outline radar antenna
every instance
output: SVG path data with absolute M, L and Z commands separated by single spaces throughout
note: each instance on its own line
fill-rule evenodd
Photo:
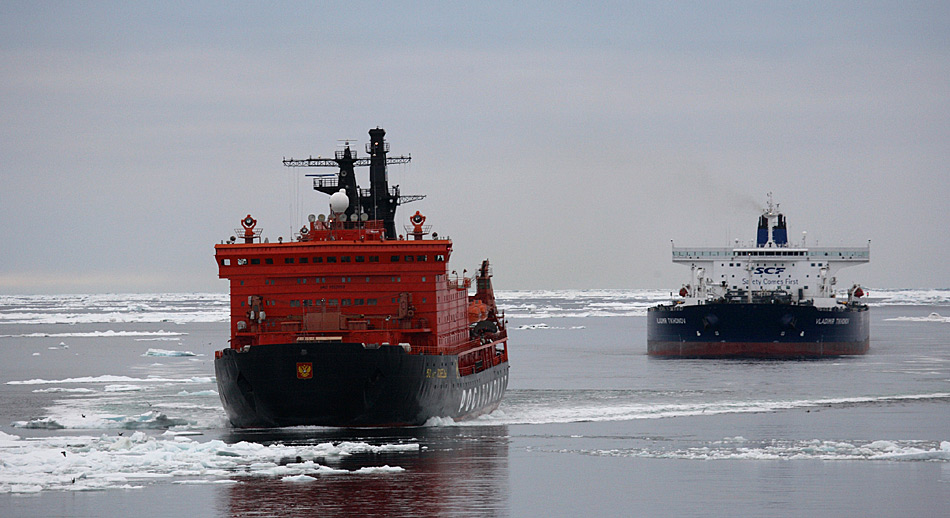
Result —
M 378 127 L 369 131 L 370 141 L 366 146 L 367 158 L 359 158 L 346 140 L 342 150 L 337 150 L 333 159 L 319 157 L 302 159 L 287 158 L 282 161 L 286 167 L 338 167 L 339 171 L 336 177 L 325 175 L 306 175 L 314 177 L 313 188 L 330 196 L 343 188 L 351 203 L 345 212 L 349 216 L 368 212 L 368 219 L 383 221 L 387 238 L 396 239 L 395 222 L 395 210 L 398 205 L 423 199 L 426 195 L 401 195 L 398 185 L 390 187 L 388 183 L 387 165 L 409 163 L 412 156 L 386 157 L 389 150 L 389 143 L 384 140 L 385 130 Z M 370 189 L 360 189 L 355 177 L 356 166 L 370 166 Z

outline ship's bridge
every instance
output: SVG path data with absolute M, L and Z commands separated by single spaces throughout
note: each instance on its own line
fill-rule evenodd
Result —
M 695 301 L 735 297 L 750 299 L 753 294 L 773 293 L 795 301 L 813 303 L 820 306 L 833 306 L 836 302 L 834 297 L 837 271 L 842 268 L 870 262 L 870 247 L 759 247 L 737 248 L 715 247 L 672 247 L 672 261 L 679 264 L 690 265 L 692 273 L 690 283 L 684 286 L 682 292 Z
M 723 258 L 756 258 L 756 260 L 790 260 L 814 258 L 837 262 L 869 262 L 869 247 L 834 247 L 812 248 L 755 248 L 677 247 L 673 246 L 672 251 L 673 262 L 679 263 L 701 261 L 713 261 Z
M 686 302 L 699 304 L 712 299 L 741 300 L 751 302 L 753 298 L 791 301 L 829 307 L 835 306 L 835 273 L 842 268 L 870 261 L 870 241 L 865 247 L 807 247 L 804 233 L 800 244 L 789 243 L 787 221 L 773 201 L 769 192 L 767 206 L 758 220 L 756 238 L 747 246 L 740 246 L 737 239 L 734 247 L 672 247 L 672 262 L 691 266 L 691 282 L 683 286 L 680 291 Z M 849 298 L 859 288 L 855 285 L 849 292 Z

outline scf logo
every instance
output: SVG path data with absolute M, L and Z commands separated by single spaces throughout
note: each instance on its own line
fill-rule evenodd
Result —
M 783 267 L 756 267 L 753 273 L 757 275 L 763 275 L 761 274 L 771 275 L 773 274 L 777 275 L 782 273 L 786 269 Z

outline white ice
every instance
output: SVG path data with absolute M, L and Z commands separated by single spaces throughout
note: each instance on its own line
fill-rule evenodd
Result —
M 177 378 L 135 378 L 126 376 L 114 375 L 102 375 L 87 377 L 69 378 L 58 380 L 35 379 L 25 380 L 15 380 L 6 382 L 6 384 L 13 385 L 67 384 L 102 383 L 143 382 L 156 383 L 160 382 L 165 383 L 209 383 L 214 381 L 213 378 L 207 377 Z
M 586 329 L 586 326 L 555 327 L 550 326 L 546 323 L 542 323 L 532 324 L 526 324 L 518 326 L 516 329 L 521 330 L 563 330 L 567 329 L 572 330 Z
M 950 393 L 919 394 L 777 401 L 762 400 L 758 401 L 715 401 L 691 403 L 626 403 L 607 400 L 592 400 L 585 404 L 565 405 L 558 401 L 514 402 L 510 399 L 503 400 L 499 409 L 489 414 L 470 420 L 456 423 L 433 421 L 434 426 L 473 426 L 486 425 L 549 424 L 583 422 L 598 422 L 694 416 L 707 415 L 770 412 L 790 409 L 819 407 L 828 405 L 940 399 L 950 398 Z
M 84 393 L 86 394 L 95 393 L 95 391 L 91 389 L 85 388 L 72 388 L 54 387 L 43 389 L 36 389 L 31 392 L 38 393 Z
M 230 317 L 229 296 L 222 293 L 172 293 L 168 294 L 39 295 L 27 296 L 0 295 L 0 305 L 7 308 L 0 315 L 0 324 L 70 324 L 115 323 L 169 323 L 178 324 L 202 322 L 227 322 Z M 644 317 L 648 307 L 672 300 L 674 294 L 670 290 L 619 289 L 615 290 L 573 290 L 495 291 L 498 305 L 508 318 L 521 318 L 530 319 L 560 317 L 577 318 L 590 317 Z M 871 306 L 902 305 L 950 306 L 950 290 L 888 290 L 872 288 L 864 299 Z M 65 333 L 61 336 L 106 336 L 89 333 Z M 129 331 L 126 336 L 151 336 Z M 39 333 L 14 336 L 52 336 Z
M 178 434 L 167 438 L 150 436 L 140 431 L 124 436 L 78 436 L 25 439 L 0 432 L 0 493 L 25 493 L 52 490 L 78 491 L 128 487 L 139 487 L 155 480 L 194 483 L 210 483 L 238 481 L 245 477 L 267 477 L 300 482 L 310 477 L 402 472 L 403 468 L 389 465 L 369 466 L 352 471 L 326 466 L 325 461 L 357 453 L 409 453 L 419 451 L 419 443 L 373 445 L 361 442 L 324 443 L 315 445 L 289 446 L 278 444 L 268 445 L 246 442 L 228 444 L 218 440 L 199 442 Z
M 150 348 L 141 356 L 168 357 L 181 357 L 200 356 L 194 352 L 188 351 L 178 351 L 158 349 Z
M 932 312 L 926 316 L 905 316 L 890 318 L 884 320 L 891 321 L 899 321 L 922 322 L 950 323 L 950 316 L 943 316 L 936 312 Z
M 696 460 L 781 460 L 915 461 L 950 462 L 950 441 L 933 442 L 929 441 L 904 441 L 884 440 L 870 441 L 792 440 L 775 440 L 762 444 L 750 444 L 745 438 L 737 437 L 714 442 L 706 445 L 672 450 L 642 448 L 578 451 L 574 452 L 591 455 L 618 457 L 641 457 Z
M 76 332 L 48 333 L 33 333 L 10 335 L 0 335 L 0 338 L 25 338 L 48 337 L 79 337 L 84 338 L 137 337 L 143 336 L 148 337 L 177 337 L 187 335 L 187 333 L 179 332 L 170 332 L 162 330 L 156 331 L 121 331 L 108 330 L 104 331 Z M 66 346 L 61 343 L 60 346 Z

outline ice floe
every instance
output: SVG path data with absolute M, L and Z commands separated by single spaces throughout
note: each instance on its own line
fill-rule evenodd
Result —
M 308 482 L 322 476 L 358 476 L 372 474 L 401 473 L 405 468 L 386 464 L 350 470 L 327 466 L 326 461 L 357 453 L 408 453 L 420 451 L 419 443 L 373 445 L 363 442 L 326 443 L 311 445 L 262 444 L 247 442 L 229 444 L 219 440 L 200 442 L 186 436 L 154 437 L 138 430 L 128 435 L 48 437 L 27 440 L 0 431 L 0 493 L 32 493 L 50 490 L 78 491 L 141 487 L 153 481 L 169 480 L 176 483 L 239 483 L 247 477 L 277 478 L 287 482 Z
M 926 316 L 903 316 L 885 319 L 888 321 L 899 321 L 922 322 L 950 323 L 950 316 L 943 316 L 936 312 L 932 312 Z
M 950 399 L 950 393 L 907 394 L 903 395 L 792 400 L 708 401 L 684 403 L 674 402 L 649 403 L 636 400 L 626 401 L 622 398 L 612 398 L 605 392 L 599 390 L 596 397 L 586 397 L 582 400 L 566 401 L 561 398 L 548 398 L 542 397 L 520 398 L 509 395 L 498 410 L 469 421 L 451 422 L 439 422 L 438 426 L 472 426 L 487 425 L 548 424 L 582 422 L 599 422 L 712 415 L 770 412 L 794 409 L 808 409 L 817 407 L 858 405 L 902 401 L 940 401 Z
M 142 382 L 149 383 L 211 383 L 214 378 L 206 377 L 178 378 L 137 378 L 125 376 L 113 375 L 103 375 L 97 376 L 69 378 L 58 380 L 49 380 L 36 378 L 28 380 L 14 380 L 6 382 L 6 384 L 13 385 L 67 384 L 104 383 Z
M 448 417 L 431 417 L 422 425 L 425 427 L 430 427 L 451 426 L 457 424 L 452 418 Z
M 38 393 L 66 393 L 85 394 L 89 394 L 97 392 L 93 389 L 83 388 L 74 388 L 54 387 L 49 388 L 41 389 L 35 389 L 31 392 Z
M 526 324 L 518 326 L 516 329 L 523 330 L 551 330 L 556 329 L 561 330 L 568 329 L 572 330 L 583 329 L 587 328 L 584 326 L 557 327 L 554 327 L 542 322 L 543 323 L 531 324 Z
M 181 332 L 170 332 L 162 330 L 156 331 L 121 331 L 108 330 L 104 331 L 74 332 L 47 333 L 39 332 L 34 333 L 18 334 L 0 335 L 0 338 L 28 338 L 51 337 L 68 337 L 91 338 L 132 337 L 180 337 L 188 334 Z M 60 347 L 69 348 L 64 343 L 60 343 Z
M 145 390 L 145 387 L 140 385 L 107 385 L 102 389 L 106 392 L 129 392 L 140 391 Z
M 159 429 L 192 425 L 191 421 L 185 419 L 170 417 L 160 411 L 150 411 L 136 415 L 121 415 L 73 414 L 62 416 L 50 416 L 23 421 L 15 421 L 11 424 L 14 428 L 55 430 L 62 429 L 119 429 L 126 430 Z
M 173 293 L 167 294 L 24 295 L 0 295 L 0 324 L 83 324 L 106 323 L 155 323 L 166 322 L 178 324 L 193 323 L 227 322 L 230 317 L 229 296 L 223 293 Z M 641 317 L 646 315 L 647 308 L 673 299 L 673 293 L 667 290 L 629 289 L 591 290 L 573 290 L 495 291 L 498 305 L 509 318 L 596 317 Z M 925 290 L 872 289 L 864 299 L 871 306 L 909 305 L 950 306 L 950 289 Z M 135 336 L 159 339 L 173 335 L 150 335 L 145 332 L 131 331 L 108 335 L 109 331 L 93 331 L 85 333 L 6 335 L 1 336 Z
M 190 392 L 186 391 L 181 391 L 176 394 L 179 396 L 187 396 L 185 397 L 194 396 L 219 396 L 218 392 L 214 390 L 205 390 L 201 391 Z
M 89 294 L 67 295 L 0 295 L 0 307 L 6 308 L 0 315 L 0 324 L 84 324 L 117 322 L 126 323 L 143 323 L 166 322 L 173 323 L 226 322 L 229 317 L 229 299 L 226 293 L 180 293 L 176 294 Z
M 194 352 L 188 351 L 178 351 L 150 348 L 141 356 L 168 357 L 185 357 L 200 356 Z
M 598 456 L 667 458 L 693 460 L 817 460 L 832 461 L 836 460 L 861 461 L 921 461 L 950 462 L 950 441 L 900 441 L 890 440 L 862 441 L 806 440 L 776 440 L 755 444 L 743 438 L 729 438 L 701 446 L 669 450 L 649 448 L 638 448 L 579 451 L 573 452 Z M 566 453 L 572 450 L 561 450 Z

